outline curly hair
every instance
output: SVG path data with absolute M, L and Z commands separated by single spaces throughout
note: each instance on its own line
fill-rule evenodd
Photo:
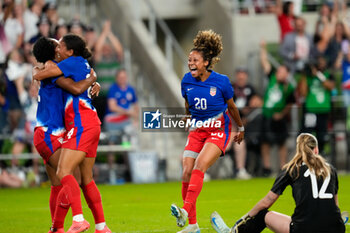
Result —
M 216 33 L 212 30 L 211 29 L 209 30 L 199 31 L 193 41 L 194 47 L 191 51 L 197 51 L 202 53 L 203 57 L 204 60 L 209 62 L 208 66 L 205 68 L 209 69 L 212 68 L 213 65 L 219 62 L 220 58 L 216 57 L 223 51 L 222 37 L 221 35 Z
M 49 60 L 54 60 L 55 58 L 55 46 L 54 42 L 50 39 L 45 37 L 40 37 L 35 43 L 33 47 L 33 54 L 37 61 L 43 63 L 44 63 Z

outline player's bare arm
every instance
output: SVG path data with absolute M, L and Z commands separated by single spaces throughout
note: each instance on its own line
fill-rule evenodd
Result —
M 233 100 L 233 98 L 232 98 L 227 101 L 228 109 L 229 113 L 237 125 L 239 130 L 239 134 L 234 136 L 234 141 L 240 144 L 241 142 L 244 138 L 244 127 L 240 117 L 239 112 Z
M 36 72 L 33 72 L 33 79 L 39 80 L 39 81 L 43 80 L 47 78 L 56 77 L 62 75 L 63 75 L 62 71 L 60 70 L 58 66 L 51 61 L 47 61 L 45 64 L 45 68 L 41 70 L 37 69 L 35 70 Z M 34 69 L 32 70 L 34 71 Z
M 248 213 L 248 215 L 252 217 L 254 216 L 260 211 L 264 209 L 267 209 L 273 205 L 275 201 L 279 198 L 279 195 L 276 194 L 271 191 L 269 191 L 266 196 L 257 203 Z
M 57 79 L 56 84 L 57 82 L 57 85 L 75 95 L 79 95 L 81 94 L 89 88 L 97 79 L 96 75 L 93 69 L 91 69 L 89 77 L 78 82 L 76 82 L 70 78 L 61 77 Z

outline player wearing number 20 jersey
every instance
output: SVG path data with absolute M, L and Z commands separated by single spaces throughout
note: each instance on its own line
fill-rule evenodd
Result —
M 65 107 L 65 126 L 67 133 L 62 146 L 64 148 L 83 151 L 87 153 L 86 157 L 95 157 L 100 133 L 100 125 L 101 123 L 97 115 L 96 111 L 91 102 L 88 90 L 79 95 L 74 95 L 64 91 Z M 90 73 L 91 69 L 86 59 L 79 56 L 71 56 L 57 64 L 58 68 L 61 70 L 65 77 L 73 79 L 76 82 L 86 78 Z
M 233 89 L 227 76 L 218 73 L 212 70 L 213 65 L 219 60 L 218 56 L 221 52 L 223 47 L 222 43 L 222 39 L 220 35 L 211 30 L 199 31 L 194 41 L 194 47 L 191 51 L 188 57 L 188 67 L 190 71 L 184 75 L 181 85 L 181 92 L 185 100 L 186 114 L 191 114 L 191 119 L 186 119 L 186 126 L 191 126 L 183 156 L 182 188 L 181 192 L 184 204 L 182 209 L 175 205 L 171 205 L 171 211 L 176 220 L 178 226 L 183 227 L 188 219 L 189 225 L 179 233 L 200 232 L 196 216 L 196 203 L 203 186 L 204 173 L 220 156 L 224 154 L 231 134 L 231 124 L 230 115 L 239 128 L 239 132 L 234 138 L 235 142 L 240 143 L 244 137 L 244 128 L 240 118 L 238 110 L 233 101 Z M 187 124 L 190 120 L 191 124 Z
M 219 127 L 215 127 L 215 123 L 209 125 L 209 127 L 204 127 L 193 129 L 190 133 L 185 151 L 191 151 L 199 153 L 203 146 L 204 142 L 211 142 L 219 146 L 224 154 L 230 135 L 231 129 L 231 121 L 226 110 L 227 110 L 227 105 L 226 101 L 233 98 L 234 91 L 228 77 L 225 75 L 220 74 L 212 70 L 208 78 L 208 79 L 203 82 L 192 76 L 190 72 L 184 75 L 181 85 L 182 95 L 187 101 L 189 105 L 189 110 L 194 121 L 203 121 L 210 120 L 213 122 L 220 121 Z M 199 137 L 208 139 L 202 143 L 195 143 Z

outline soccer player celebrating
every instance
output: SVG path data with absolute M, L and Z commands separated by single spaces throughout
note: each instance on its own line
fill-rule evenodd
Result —
M 218 213 L 214 212 L 211 216 L 211 222 L 214 229 L 220 233 L 236 232 L 243 233 L 260 233 L 266 226 L 274 232 L 281 233 L 290 233 L 320 232 L 329 233 L 345 233 L 345 228 L 338 205 L 338 180 L 335 168 L 328 164 L 319 153 L 317 140 L 312 134 L 302 133 L 297 138 L 297 144 L 296 153 L 292 160 L 286 164 L 276 179 L 271 191 L 250 210 L 246 215 L 239 219 L 231 230 L 228 228 Z M 288 185 L 291 185 L 296 207 L 292 217 L 279 213 L 267 210 L 278 198 L 283 192 Z
M 207 170 L 220 156 L 224 154 L 231 134 L 231 121 L 229 115 L 232 117 L 238 126 L 239 133 L 234 138 L 235 142 L 240 143 L 244 137 L 244 130 L 238 110 L 233 100 L 233 89 L 229 79 L 226 75 L 220 74 L 210 69 L 219 59 L 217 56 L 222 52 L 222 43 L 221 36 L 210 30 L 205 31 L 199 31 L 194 41 L 194 47 L 189 54 L 188 65 L 190 72 L 185 74 L 181 84 L 182 94 L 185 99 L 186 114 L 191 114 L 191 121 L 194 121 L 197 127 L 191 127 L 183 155 L 182 194 L 184 205 L 180 208 L 174 204 L 171 205 L 171 209 L 172 215 L 176 217 L 178 227 L 183 227 L 186 223 L 188 217 L 189 225 L 179 233 L 196 233 L 200 232 L 196 217 L 196 201 L 202 189 L 204 174 Z M 217 122 L 214 124 L 205 124 L 206 121 Z
M 91 85 L 96 80 L 96 76 L 92 73 L 91 77 L 75 83 L 72 79 L 67 79 L 63 77 L 59 77 L 54 83 L 52 78 L 43 80 L 40 85 L 38 106 L 37 113 L 37 123 L 34 134 L 34 145 L 44 161 L 47 173 L 52 185 L 49 202 L 51 217 L 53 219 L 56 207 L 57 196 L 62 188 L 62 186 L 56 174 L 60 152 L 65 130 L 64 125 L 64 114 L 63 91 L 61 88 L 73 93 L 81 93 L 88 89 Z M 42 36 L 34 45 L 33 49 L 33 53 L 37 61 L 44 64 L 47 61 L 55 59 L 55 49 L 57 41 Z M 92 88 L 97 88 L 99 91 L 99 86 L 97 85 Z
M 61 182 L 63 187 L 58 195 L 57 207 L 71 207 L 73 215 L 73 224 L 66 233 L 76 233 L 88 230 L 91 225 L 83 218 L 79 186 L 72 175 L 75 168 L 79 166 L 81 173 L 83 193 L 95 219 L 96 227 L 95 233 L 107 233 L 111 232 L 108 228 L 105 222 L 100 192 L 92 178 L 92 169 L 95 161 L 100 132 L 100 123 L 96 111 L 92 105 L 89 92 L 86 91 L 79 95 L 75 95 L 71 93 L 65 93 L 65 127 L 67 131 L 63 143 L 58 165 L 57 175 Z M 91 69 L 86 59 L 92 55 L 87 48 L 85 42 L 80 36 L 69 34 L 61 38 L 57 47 L 57 52 L 62 61 L 57 64 L 46 64 L 45 69 L 36 73 L 33 77 L 38 80 L 63 75 L 70 78 L 76 82 L 85 79 L 89 74 Z M 63 223 L 67 212 L 61 212 L 56 210 L 52 228 L 54 233 L 56 229 L 63 228 Z

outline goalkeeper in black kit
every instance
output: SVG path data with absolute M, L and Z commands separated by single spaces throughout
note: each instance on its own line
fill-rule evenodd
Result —
M 302 133 L 297 138 L 297 144 L 296 153 L 292 160 L 284 166 L 276 179 L 272 188 L 265 197 L 256 204 L 247 214 L 237 221 L 231 230 L 216 211 L 211 214 L 211 222 L 214 229 L 219 233 L 259 233 L 267 227 L 272 231 L 278 233 L 345 233 L 345 223 L 348 219 L 347 212 L 342 215 L 338 207 L 338 178 L 335 168 L 328 164 L 318 153 L 318 144 L 317 140 L 312 134 Z M 293 195 L 296 205 L 293 215 L 291 217 L 283 214 L 268 210 L 283 192 L 288 185 L 291 185 Z

